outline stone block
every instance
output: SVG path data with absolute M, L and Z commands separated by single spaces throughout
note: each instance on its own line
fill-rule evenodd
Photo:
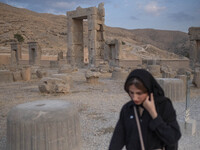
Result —
M 68 102 L 64 101 L 56 100 L 42 100 L 40 101 L 35 101 L 18 105 L 12 108 L 8 115 L 7 120 L 7 150 L 67 150 L 81 150 L 81 138 L 80 125 L 80 121 L 77 108 Z
M 111 78 L 115 80 L 121 81 L 125 81 L 129 73 L 126 71 L 120 68 L 116 67 L 115 67 L 112 73 L 112 77 Z
M 70 91 L 70 84 L 68 83 L 62 79 L 55 78 L 49 77 L 45 77 L 41 79 L 39 83 L 38 87 L 41 93 L 69 93 Z
M 157 81 L 163 89 L 165 93 L 165 96 L 169 98 L 173 101 L 185 101 L 186 97 L 186 94 L 183 81 L 181 79 L 171 78 L 157 78 Z
M 13 73 L 8 70 L 0 70 L 0 83 L 14 82 L 13 81 Z
M 86 80 L 87 82 L 93 84 L 97 84 L 98 82 L 98 81 L 100 74 L 99 72 L 95 72 L 88 70 L 88 72 L 87 70 L 85 74 Z
M 22 79 L 21 71 L 15 71 L 17 72 L 13 72 L 13 80 L 16 81 L 21 81 Z
M 36 69 L 36 74 L 37 78 L 42 78 L 47 76 L 48 74 L 45 70 L 39 69 L 37 71 Z
M 59 65 L 58 61 L 50 61 L 50 68 L 58 68 L 59 66 Z
M 73 82 L 72 77 L 68 74 L 63 73 L 61 74 L 52 74 L 51 77 L 54 78 L 62 79 L 63 80 L 70 85 L 71 88 L 73 86 Z
M 22 69 L 22 74 L 21 72 L 22 76 L 22 79 L 25 81 L 29 81 L 31 78 L 31 68 L 30 67 L 26 67 Z

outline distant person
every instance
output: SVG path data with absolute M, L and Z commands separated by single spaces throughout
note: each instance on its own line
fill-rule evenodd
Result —
M 127 150 L 159 150 L 163 149 L 168 150 L 178 150 L 178 141 L 181 136 L 180 129 L 176 117 L 176 113 L 170 100 L 170 99 L 164 96 L 164 92 L 153 76 L 147 71 L 143 69 L 136 69 L 131 72 L 127 78 L 124 87 L 125 91 L 130 95 L 131 100 L 124 105 L 121 110 L 119 119 L 116 126 L 110 143 L 109 150 L 121 150 L 125 146 Z M 138 116 L 138 122 L 136 121 Z

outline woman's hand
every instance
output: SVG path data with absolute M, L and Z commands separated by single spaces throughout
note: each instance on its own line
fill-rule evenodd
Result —
M 155 106 L 153 94 L 152 92 L 150 95 L 151 96 L 151 100 L 149 100 L 149 95 L 143 103 L 144 108 L 148 111 L 152 118 L 154 119 L 158 116 Z

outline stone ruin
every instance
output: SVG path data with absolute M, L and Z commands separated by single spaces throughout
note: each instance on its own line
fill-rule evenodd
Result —
M 189 33 L 188 33 L 190 41 L 190 51 L 189 56 L 190 54 L 190 60 L 192 60 L 192 64 L 194 68 L 196 63 L 200 64 L 200 27 L 190 27 L 189 29 Z
M 40 101 L 35 101 L 18 105 L 12 108 L 9 113 L 7 119 L 7 150 L 59 150 L 63 149 L 68 150 L 81 150 L 81 138 L 80 121 L 77 108 L 68 102 L 59 100 L 38 100 Z
M 93 70 L 88 70 L 85 72 L 85 76 L 87 83 L 93 84 L 97 84 L 100 82 L 98 81 L 101 73 L 99 72 L 97 72 Z
M 19 61 L 22 57 L 21 45 L 22 44 L 18 43 L 14 42 L 16 43 L 11 43 L 11 64 L 14 65 L 19 63 Z
M 95 66 L 97 65 L 99 61 L 103 59 L 104 43 L 104 18 L 105 14 L 104 5 L 103 3 L 100 3 L 98 7 L 99 8 L 94 7 L 86 8 L 77 7 L 76 11 L 71 11 L 67 12 L 67 17 L 68 21 L 67 32 L 68 30 L 67 39 L 68 46 L 67 57 L 68 63 L 72 65 L 83 66 L 84 66 L 84 50 L 86 45 L 88 48 L 88 59 L 89 66 L 93 65 Z M 83 21 L 86 21 L 87 19 L 88 25 L 88 39 L 87 43 L 84 43 L 83 36 L 83 28 Z
M 40 64 L 41 56 L 41 49 L 37 42 L 28 42 L 29 48 L 29 64 L 32 65 L 39 65 Z
M 105 46 L 104 48 L 105 52 L 104 53 L 104 57 L 105 61 L 108 61 L 110 66 L 120 67 L 119 66 L 120 53 L 121 49 L 121 41 L 116 39 L 112 40 L 108 40 L 105 42 Z

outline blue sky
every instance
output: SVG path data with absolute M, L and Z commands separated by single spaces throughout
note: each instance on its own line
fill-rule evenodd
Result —
M 76 7 L 80 6 L 83 8 L 98 6 L 99 3 L 104 2 L 105 12 L 105 23 L 107 26 L 118 27 L 129 29 L 140 29 L 149 28 L 165 30 L 176 30 L 188 33 L 188 28 L 193 26 L 194 27 L 200 27 L 200 0 L 55 0 L 0 0 L 2 2 L 16 7 L 29 9 L 30 10 L 41 13 L 49 13 L 58 15 L 63 14 L 61 15 L 66 15 L 66 11 L 71 11 L 76 9 Z

